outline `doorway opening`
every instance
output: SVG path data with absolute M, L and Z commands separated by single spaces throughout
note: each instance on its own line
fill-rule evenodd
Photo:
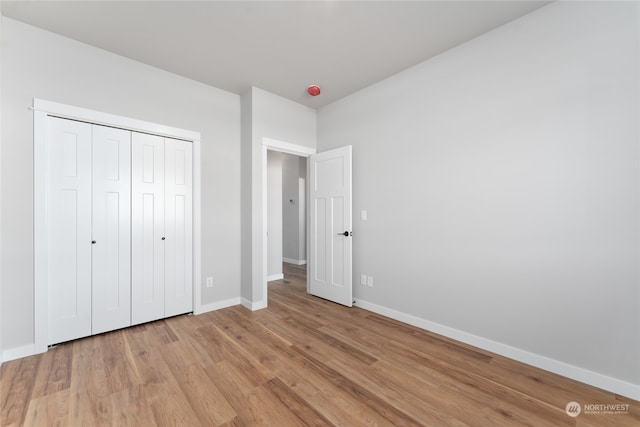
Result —
M 255 277 L 262 280 L 262 300 L 257 304 L 252 304 L 252 309 L 265 308 L 268 304 L 268 242 L 267 175 L 268 151 L 292 154 L 304 157 L 307 161 L 306 226 L 307 290 L 310 294 L 351 307 L 353 303 L 352 292 L 352 146 L 345 146 L 336 148 L 317 154 L 315 149 L 266 138 L 263 138 L 262 151 L 262 196 L 261 211 L 262 215 L 261 250 L 261 274 Z M 281 253 L 278 248 L 275 253 Z
M 276 152 L 281 154 L 290 154 L 296 156 L 301 157 L 303 162 L 307 163 L 310 156 L 316 153 L 316 149 L 269 138 L 263 137 L 262 144 L 262 220 L 263 227 L 262 242 L 262 291 L 263 299 L 260 304 L 260 306 L 266 307 L 268 298 L 268 283 L 269 275 L 268 271 L 269 237 L 273 232 L 269 233 L 268 221 L 268 152 Z M 308 232 L 307 228 L 308 220 L 308 212 L 306 212 L 306 199 L 304 203 L 305 209 L 305 214 L 304 218 L 305 230 L 304 234 L 305 238 L 305 256 L 308 252 Z M 305 196 L 307 191 L 306 187 L 308 179 L 305 179 Z M 276 249 L 275 253 L 282 253 L 282 249 Z M 306 268 L 309 264 L 300 264 Z
M 282 279 L 286 273 L 283 263 L 306 267 L 307 260 L 306 235 L 306 198 L 307 164 L 306 158 L 292 154 L 268 150 L 267 155 L 267 271 L 267 282 Z

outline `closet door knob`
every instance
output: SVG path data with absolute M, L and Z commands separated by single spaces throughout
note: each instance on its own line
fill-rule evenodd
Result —
M 94 240 L 91 241 L 92 244 L 96 244 L 96 241 Z
M 165 237 L 163 237 L 160 239 L 164 241 L 165 239 Z

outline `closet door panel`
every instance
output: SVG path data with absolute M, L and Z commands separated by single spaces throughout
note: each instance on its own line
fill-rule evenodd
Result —
M 132 304 L 132 325 L 159 319 L 165 317 L 164 242 L 164 138 L 156 136 L 132 132 L 131 171 L 131 189 L 132 193 L 131 204 L 132 232 L 131 246 L 132 278 L 131 288 Z
M 193 311 L 192 231 L 192 143 L 173 139 L 165 138 L 165 273 L 165 316 L 172 316 Z
M 91 125 L 66 119 L 50 118 L 47 146 L 48 165 L 47 236 L 47 259 L 48 325 L 47 338 L 48 344 L 54 344 L 91 335 L 91 148 Z
M 92 333 L 97 334 L 131 325 L 131 225 L 130 221 L 131 177 L 131 132 L 125 130 L 93 125 L 93 228 L 92 275 L 93 279 L 92 312 Z

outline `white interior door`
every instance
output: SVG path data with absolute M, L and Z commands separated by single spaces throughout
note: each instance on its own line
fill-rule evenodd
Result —
M 348 306 L 352 306 L 352 155 L 352 146 L 347 146 L 310 156 L 309 162 L 310 192 L 310 241 L 309 290 L 311 294 Z
M 130 159 L 131 145 L 131 132 L 115 128 L 93 125 L 93 236 L 92 257 L 92 333 L 96 334 L 125 327 L 131 325 L 131 292 L 130 288 L 131 278 L 131 226 L 130 217 L 131 179 Z
M 50 117 L 47 145 L 48 155 L 47 246 L 47 264 L 48 320 L 47 343 L 54 344 L 91 335 L 91 186 L 91 124 Z
M 173 139 L 165 138 L 165 252 L 165 316 L 168 317 L 193 311 L 192 232 L 192 143 Z
M 159 319 L 164 317 L 164 204 L 164 138 L 157 136 L 132 132 L 131 172 L 132 188 L 131 206 L 132 226 L 131 254 L 132 270 L 131 295 L 132 325 Z

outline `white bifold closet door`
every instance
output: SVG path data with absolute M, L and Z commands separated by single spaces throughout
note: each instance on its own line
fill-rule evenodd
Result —
M 165 317 L 172 316 L 189 312 L 193 310 L 192 240 L 192 143 L 173 139 L 165 138 L 165 251 Z
M 132 133 L 132 239 L 132 325 L 159 319 L 164 317 L 164 176 L 164 138 L 148 134 Z
M 47 144 L 47 302 L 48 319 L 47 342 L 53 344 L 193 311 L 192 227 L 192 143 L 72 120 L 50 117 Z
M 92 334 L 123 328 L 131 325 L 131 300 L 130 296 L 131 282 L 131 248 L 130 203 L 131 191 L 130 146 L 131 132 L 125 130 L 93 125 L 93 132 L 93 216 L 92 275 Z
M 192 311 L 193 304 L 192 291 L 193 287 L 192 266 L 192 144 L 188 142 L 133 132 L 132 140 L 132 325 Z
M 48 161 L 49 172 L 48 193 L 48 314 L 49 320 L 48 343 L 52 344 L 129 326 L 130 320 L 130 132 L 66 119 L 49 118 Z
M 91 219 L 92 215 L 91 196 L 92 187 L 91 154 L 91 124 L 55 118 L 49 118 L 48 159 L 47 207 L 48 213 L 47 255 L 48 295 L 48 328 L 47 332 L 48 344 L 53 344 L 91 335 L 91 281 L 92 269 L 91 265 L 92 241 Z

